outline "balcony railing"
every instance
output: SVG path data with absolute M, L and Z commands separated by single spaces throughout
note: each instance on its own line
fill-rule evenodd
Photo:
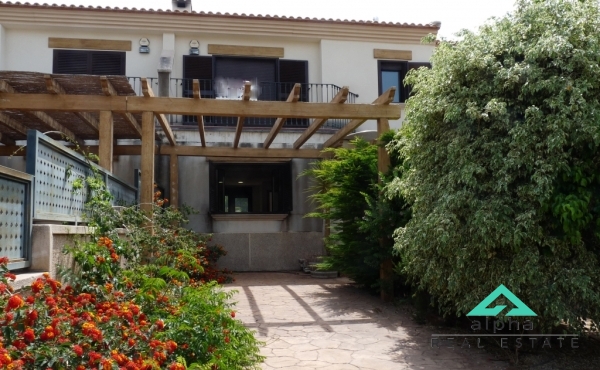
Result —
M 300 102 L 329 102 L 342 88 L 333 84 L 301 83 Z M 295 83 L 261 82 L 258 88 L 255 99 L 266 101 L 286 101 Z M 193 79 L 170 78 L 170 97 L 193 97 Z M 217 88 L 216 80 L 199 80 L 201 99 L 228 98 L 220 95 L 231 95 L 221 88 Z M 237 117 L 204 116 L 205 126 L 237 126 Z M 271 127 L 276 120 L 272 118 L 250 117 L 245 120 L 244 127 Z M 197 125 L 197 120 L 196 116 L 179 115 L 169 115 L 170 125 Z M 310 119 L 287 119 L 283 127 L 296 127 L 300 128 L 307 127 L 310 123 Z M 346 125 L 350 121 L 346 119 L 329 119 L 323 127 L 338 129 Z M 141 81 L 140 77 L 128 77 L 130 83 L 136 93 L 141 96 L 142 92 Z M 358 95 L 350 92 L 347 98 L 347 104 L 354 104 Z M 157 95 L 158 87 L 158 78 L 150 78 L 149 81 Z

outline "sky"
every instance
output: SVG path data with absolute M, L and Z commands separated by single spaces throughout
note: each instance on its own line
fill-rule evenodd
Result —
M 192 0 L 192 6 L 194 11 L 238 13 L 287 16 L 293 16 L 341 19 L 370 20 L 377 18 L 381 21 L 386 21 L 429 24 L 434 21 L 442 21 L 442 26 L 438 35 L 447 38 L 454 38 L 454 34 L 463 28 L 475 30 L 491 17 L 501 17 L 514 8 L 514 0 L 361 0 L 303 0 L 299 1 L 287 0 L 222 0 L 216 1 Z M 59 4 L 92 6 L 101 6 L 155 9 L 171 9 L 171 0 L 57 0 Z

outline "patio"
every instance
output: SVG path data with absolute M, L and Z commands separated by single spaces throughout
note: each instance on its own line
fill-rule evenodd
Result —
M 382 303 L 379 297 L 370 295 L 345 278 L 329 279 L 315 279 L 301 273 L 236 273 L 236 283 L 226 285 L 225 290 L 238 290 L 234 298 L 237 302 L 237 318 L 256 331 L 259 339 L 266 343 L 262 353 L 267 357 L 262 369 L 375 369 L 379 370 L 392 369 L 505 369 L 507 363 L 490 360 L 490 356 L 473 347 L 465 350 L 444 348 L 434 349 L 430 347 L 430 338 L 436 327 L 418 325 L 412 319 L 408 306 L 395 306 L 390 303 Z

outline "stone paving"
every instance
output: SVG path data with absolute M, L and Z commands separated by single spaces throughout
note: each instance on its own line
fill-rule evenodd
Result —
M 238 290 L 234 298 L 237 302 L 237 317 L 247 326 L 254 329 L 259 339 L 266 343 L 261 353 L 267 357 L 262 369 L 325 369 L 329 370 L 356 369 L 378 370 L 397 369 L 502 369 L 507 367 L 505 363 L 492 360 L 490 355 L 475 347 L 475 343 L 468 349 L 431 348 L 430 340 L 435 328 L 416 324 L 406 309 L 383 303 L 378 298 L 358 288 L 345 278 L 329 279 L 316 279 L 301 273 L 237 273 L 235 283 L 226 285 L 225 290 Z

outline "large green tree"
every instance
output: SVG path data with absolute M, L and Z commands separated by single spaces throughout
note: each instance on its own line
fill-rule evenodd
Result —
M 600 320 L 600 216 L 600 15 L 597 0 L 518 0 L 514 13 L 489 22 L 474 33 L 464 31 L 459 42 L 441 42 L 432 56 L 432 69 L 421 69 L 409 75 L 406 82 L 413 85 L 413 96 L 409 99 L 403 128 L 388 148 L 406 158 L 407 171 L 389 187 L 392 193 L 405 195 L 412 205 L 413 217 L 406 227 L 397 229 L 395 249 L 403 256 L 403 269 L 420 288 L 429 292 L 444 313 L 466 314 L 500 284 L 504 284 L 538 314 L 538 322 L 547 326 L 566 321 L 581 330 L 584 319 Z

